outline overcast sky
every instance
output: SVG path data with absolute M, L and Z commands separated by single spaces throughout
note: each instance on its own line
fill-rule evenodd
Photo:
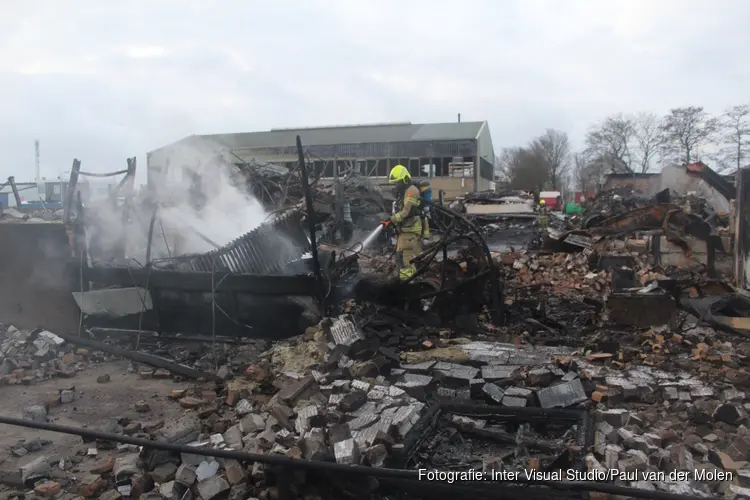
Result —
M 590 122 L 617 111 L 652 111 L 662 114 L 672 107 L 701 104 L 713 113 L 750 100 L 750 0 L 611 0 L 469 0 L 462 2 L 442 0 L 152 0 L 3 0 L 0 4 L 0 176 L 16 175 L 17 180 L 34 180 L 34 139 L 41 140 L 42 175 L 55 176 L 70 168 L 73 156 L 81 159 L 86 170 L 103 172 L 125 168 L 125 157 L 137 155 L 144 180 L 146 152 L 191 134 L 250 131 L 284 127 L 400 121 L 454 121 L 459 111 L 465 121 L 489 120 L 496 150 L 525 142 L 549 127 L 567 131 L 577 146 Z

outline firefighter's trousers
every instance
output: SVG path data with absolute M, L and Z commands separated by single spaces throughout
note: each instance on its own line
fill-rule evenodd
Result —
M 417 271 L 416 265 L 410 263 L 411 259 L 419 255 L 422 251 L 422 241 L 421 234 L 409 233 L 400 233 L 397 238 L 396 251 L 396 256 L 399 272 L 399 277 L 402 281 L 411 278 Z

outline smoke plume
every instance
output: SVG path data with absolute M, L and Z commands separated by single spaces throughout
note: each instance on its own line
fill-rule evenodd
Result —
M 222 146 L 204 143 L 200 145 L 185 145 L 170 149 L 168 155 L 169 161 L 160 161 L 161 175 L 149 175 L 149 194 L 139 193 L 131 207 L 129 221 L 125 223 L 122 218 L 122 208 L 110 203 L 97 206 L 87 217 L 91 245 L 96 251 L 95 260 L 111 260 L 110 256 L 124 243 L 128 259 L 145 263 L 148 244 L 148 235 L 153 209 L 146 202 L 149 196 L 158 203 L 150 255 L 152 260 L 211 251 L 254 229 L 268 219 L 268 215 L 259 201 L 249 194 L 236 166 L 221 159 Z

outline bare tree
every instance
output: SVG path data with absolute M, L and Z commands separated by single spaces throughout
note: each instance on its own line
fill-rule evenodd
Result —
M 574 156 L 574 172 L 576 185 L 581 191 L 588 192 L 596 191 L 604 181 L 607 172 L 611 171 L 612 159 L 600 156 L 591 157 L 585 153 L 579 153 Z
M 495 166 L 495 171 L 500 173 L 500 175 L 510 182 L 514 171 L 518 167 L 520 150 L 523 148 L 514 147 L 512 148 L 504 148 L 499 156 L 496 157 Z
M 664 118 L 661 130 L 665 152 L 677 155 L 679 162 L 688 163 L 695 159 L 695 154 L 699 148 L 712 140 L 718 129 L 718 119 L 709 116 L 703 107 L 690 106 L 681 108 L 673 108 Z
M 512 188 L 538 191 L 544 188 L 549 176 L 546 166 L 540 156 L 530 148 L 522 147 L 504 149 L 500 157 L 500 161 L 503 170 L 507 173 L 507 177 Z
M 631 170 L 631 146 L 635 131 L 633 120 L 621 114 L 617 114 L 609 117 L 589 130 L 586 137 L 586 151 L 589 156 L 596 156 L 610 158 L 614 161 L 611 166 L 613 172 L 623 164 L 627 166 L 627 171 Z
M 550 187 L 555 190 L 561 187 L 564 179 L 570 166 L 570 161 L 571 149 L 567 133 L 552 129 L 547 129 L 545 134 L 532 141 L 530 148 L 543 163 L 544 167 L 547 172 Z
M 592 179 L 588 168 L 588 158 L 585 153 L 577 153 L 573 155 L 573 167 L 574 181 L 577 188 L 583 192 L 587 192 L 591 191 L 595 188 L 595 184 Z
M 658 155 L 663 138 L 661 132 L 661 120 L 655 114 L 646 112 L 636 114 L 632 120 L 634 131 L 634 138 L 637 162 L 640 172 L 644 173 L 648 172 L 651 167 L 651 161 Z
M 495 156 L 494 165 L 494 175 L 497 180 L 504 182 L 509 180 L 505 160 L 503 156 L 505 153 L 505 149 L 500 156 Z
M 723 115 L 720 124 L 722 135 L 721 139 L 724 146 L 722 150 L 722 156 L 725 163 L 738 169 L 742 167 L 743 160 L 749 156 L 747 149 L 750 148 L 750 104 L 745 104 L 732 107 Z

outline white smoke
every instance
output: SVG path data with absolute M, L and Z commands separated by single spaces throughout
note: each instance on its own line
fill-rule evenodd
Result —
M 218 158 L 222 150 L 218 145 L 203 143 L 199 146 L 185 146 L 171 151 L 170 165 L 183 165 L 174 172 L 168 172 L 162 182 L 155 181 L 154 192 L 157 199 L 164 203 L 159 212 L 159 234 L 163 229 L 162 240 L 174 241 L 171 256 L 195 253 L 203 253 L 214 249 L 215 245 L 222 246 L 259 226 L 267 219 L 268 215 L 258 200 L 249 194 L 237 167 Z M 201 196 L 197 199 L 193 187 L 193 174 L 199 178 Z M 154 256 L 165 257 L 163 248 Z
M 259 226 L 268 219 L 268 215 L 259 201 L 248 192 L 238 168 L 231 164 L 218 159 L 223 148 L 217 145 L 202 144 L 198 146 L 191 145 L 170 149 L 168 156 L 170 165 L 165 175 L 150 178 L 152 196 L 159 204 L 152 240 L 150 256 L 152 260 L 210 251 L 226 244 Z M 145 193 L 139 193 L 140 200 L 132 204 L 129 224 L 123 226 L 122 207 L 109 203 L 90 208 L 87 220 L 97 219 L 88 225 L 92 234 L 92 240 L 101 251 L 98 257 L 103 260 L 110 260 L 106 255 L 114 252 L 124 241 L 127 249 L 127 257 L 145 264 L 149 227 L 153 211 L 145 207 Z M 202 196 L 196 196 L 192 172 L 200 178 Z
M 166 233 L 178 236 L 180 242 L 177 250 L 179 254 L 207 252 L 215 248 L 207 239 L 219 246 L 225 245 L 262 224 L 269 217 L 259 201 L 233 182 L 232 175 L 222 165 L 203 164 L 211 171 L 200 173 L 205 205 L 199 208 L 189 186 L 181 185 L 178 190 L 170 189 L 166 196 L 167 204 L 161 209 L 159 219 Z

